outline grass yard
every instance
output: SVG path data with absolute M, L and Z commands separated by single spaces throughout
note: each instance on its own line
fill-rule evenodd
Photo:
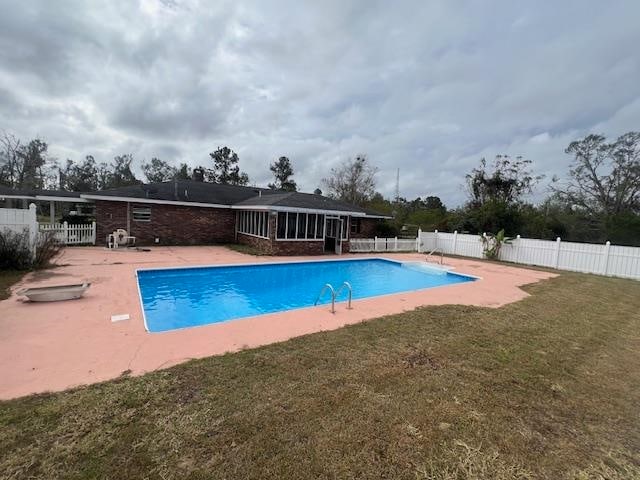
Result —
M 61 393 L 29 397 L 0 403 L 0 478 L 228 479 L 347 478 L 430 479 L 640 479 L 640 282 L 565 273 L 559 277 L 526 288 L 533 296 L 498 310 L 456 306 L 431 307 L 239 353 L 199 360 L 137 378 L 126 378 Z
M 10 287 L 15 283 L 19 281 L 27 272 L 23 271 L 5 270 L 0 270 L 0 301 L 10 297 Z

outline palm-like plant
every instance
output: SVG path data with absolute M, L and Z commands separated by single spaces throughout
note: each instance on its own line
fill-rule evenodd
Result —
M 500 251 L 503 244 L 511 244 L 514 238 L 506 236 L 503 228 L 498 233 L 494 234 L 487 234 L 481 235 L 481 240 L 483 244 L 483 252 L 486 258 L 494 260 L 499 258 Z

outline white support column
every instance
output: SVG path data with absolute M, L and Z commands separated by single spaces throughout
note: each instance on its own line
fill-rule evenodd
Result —
M 556 245 L 554 255 L 554 265 L 557 270 L 559 266 L 560 252 L 561 238 L 557 237 L 556 241 Z
M 29 206 L 29 241 L 33 257 L 35 257 L 36 252 L 36 248 L 37 238 L 39 227 L 37 220 L 36 206 L 33 202 Z
M 602 256 L 602 263 L 603 265 L 601 269 L 603 275 L 607 275 L 608 273 L 609 258 L 610 246 L 610 241 L 607 241 L 604 246 L 604 248 Z
M 457 243 L 457 234 L 458 234 L 457 230 L 455 230 L 453 236 L 453 246 L 452 251 L 453 255 L 456 255 Z
M 417 233 L 416 244 L 416 251 L 419 253 L 421 253 L 421 238 L 422 232 L 421 228 L 419 228 Z

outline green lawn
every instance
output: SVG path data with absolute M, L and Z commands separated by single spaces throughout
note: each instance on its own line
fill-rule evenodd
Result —
M 640 479 L 640 282 L 564 273 L 560 277 L 527 287 L 532 297 L 496 310 L 459 306 L 431 307 L 239 353 L 195 361 L 137 378 L 127 378 L 57 394 L 37 396 L 0 403 L 0 474 L 3 478 L 226 479 L 348 478 L 427 479 Z

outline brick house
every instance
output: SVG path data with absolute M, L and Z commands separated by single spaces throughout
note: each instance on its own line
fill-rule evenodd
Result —
M 80 198 L 94 203 L 98 244 L 102 243 L 110 233 L 119 228 L 126 229 L 139 245 L 188 245 L 222 243 L 238 243 L 252 246 L 265 253 L 276 255 L 314 255 L 326 252 L 349 252 L 349 238 L 374 237 L 377 222 L 387 217 L 365 209 L 319 195 L 296 192 L 285 192 L 261 188 L 215 184 L 185 180 L 130 186 L 89 193 L 78 194 Z

